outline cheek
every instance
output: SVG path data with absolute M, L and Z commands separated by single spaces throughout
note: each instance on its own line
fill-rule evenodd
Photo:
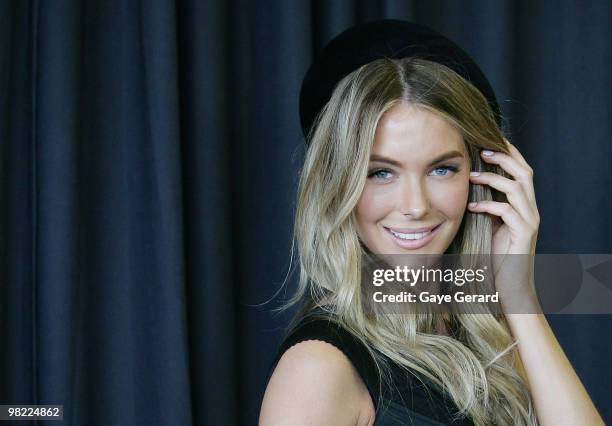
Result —
M 451 185 L 447 185 L 433 192 L 437 195 L 435 195 L 434 205 L 438 208 L 437 209 L 443 212 L 445 216 L 451 219 L 461 219 L 464 215 L 469 194 L 469 183 L 466 179 L 466 182 L 460 181 Z
M 355 208 L 355 211 L 358 223 L 362 226 L 367 223 L 371 223 L 379 220 L 385 217 L 393 207 L 393 194 L 387 190 L 382 190 L 373 186 L 366 184 L 358 202 Z

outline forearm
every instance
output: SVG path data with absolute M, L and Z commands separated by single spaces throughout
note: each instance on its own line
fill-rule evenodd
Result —
M 546 319 L 543 314 L 508 314 L 506 317 L 511 330 L 518 343 L 519 354 L 528 380 L 539 421 L 541 425 L 604 425 L 603 421 L 576 373 L 564 353 Z

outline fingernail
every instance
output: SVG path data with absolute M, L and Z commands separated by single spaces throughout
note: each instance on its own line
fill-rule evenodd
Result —
M 471 173 L 470 171 L 470 176 L 479 176 L 480 174 L 480 172 L 476 171 L 472 171 Z
M 467 205 L 471 208 L 472 208 L 476 206 L 477 204 L 477 202 L 471 202 Z
M 489 150 L 483 150 L 482 153 L 485 156 L 493 156 L 494 152 Z

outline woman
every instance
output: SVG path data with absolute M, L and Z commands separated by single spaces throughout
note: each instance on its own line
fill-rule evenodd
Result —
M 500 126 L 499 108 L 489 84 L 474 62 L 454 43 L 429 29 L 402 21 L 384 20 L 351 28 L 329 43 L 308 72 L 302 86 L 300 110 L 303 128 L 309 145 L 300 179 L 295 229 L 300 269 L 299 289 L 287 306 L 304 301 L 279 350 L 262 404 L 260 425 L 475 424 L 479 425 L 534 424 L 604 424 L 542 315 L 518 314 L 507 309 L 502 315 L 424 311 L 397 315 L 373 315 L 363 280 L 365 260 L 379 254 L 534 254 L 539 220 L 532 179 L 532 170 L 516 148 L 504 139 Z M 502 268 L 495 277 L 495 287 L 501 298 L 520 293 L 530 312 L 538 312 L 532 270 L 525 268 L 523 276 L 509 278 Z

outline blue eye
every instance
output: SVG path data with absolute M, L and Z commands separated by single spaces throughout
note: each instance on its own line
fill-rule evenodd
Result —
M 447 176 L 449 171 L 455 173 L 458 171 L 458 168 L 454 166 L 440 166 L 435 168 L 434 168 L 432 172 L 441 171 L 445 172 L 443 173 L 435 173 L 432 175 L 437 176 Z
M 393 172 L 387 169 L 377 169 L 372 171 L 368 174 L 368 177 L 374 177 L 381 180 L 387 180 L 389 179 L 391 174 Z

